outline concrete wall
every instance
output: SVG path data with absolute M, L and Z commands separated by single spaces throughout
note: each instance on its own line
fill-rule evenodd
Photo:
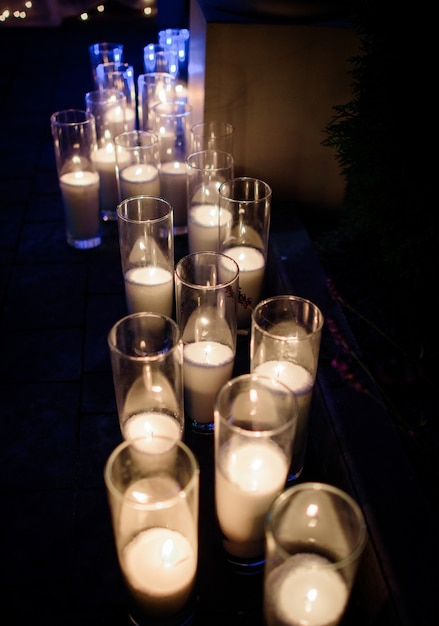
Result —
M 235 128 L 235 152 L 236 174 L 260 177 L 272 186 L 274 199 L 333 209 L 341 206 L 344 195 L 344 181 L 340 174 L 334 151 L 321 145 L 326 136 L 324 129 L 334 114 L 333 106 L 348 102 L 352 96 L 349 58 L 358 52 L 358 37 L 351 28 L 331 25 L 275 24 L 209 21 L 197 0 L 191 0 L 190 24 L 191 38 L 189 66 L 189 97 L 194 109 L 194 121 L 219 119 L 231 122 Z

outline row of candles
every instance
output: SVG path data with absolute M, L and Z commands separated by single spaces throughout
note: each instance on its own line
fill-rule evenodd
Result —
M 64 205 L 68 243 L 78 249 L 99 246 L 101 219 L 117 219 L 128 315 L 113 326 L 108 337 L 119 418 L 124 441 L 108 459 L 105 474 L 120 565 L 134 600 L 133 618 L 138 624 L 149 623 L 151 616 L 179 616 L 195 586 L 198 541 L 198 464 L 183 440 L 185 423 L 197 432 L 215 435 L 215 499 L 217 516 L 228 558 L 246 567 L 265 560 L 264 608 L 267 624 L 300 624 L 305 619 L 316 626 L 339 623 L 346 604 L 365 539 L 363 516 L 347 494 L 321 484 L 289 487 L 302 472 L 307 437 L 309 409 L 317 370 L 323 315 L 313 303 L 295 296 L 278 296 L 262 300 L 268 246 L 272 190 L 266 182 L 248 177 L 233 178 L 233 126 L 222 122 L 191 123 L 191 107 L 185 99 L 170 99 L 161 78 L 158 102 L 139 105 L 139 120 L 147 120 L 147 127 L 136 128 L 135 116 L 127 114 L 127 96 L 117 89 L 102 87 L 85 95 L 85 110 L 58 111 L 51 118 L 58 173 Z M 232 379 L 238 329 L 250 330 L 251 373 Z M 188 234 L 189 254 L 174 264 L 174 236 Z M 338 515 L 341 507 L 348 508 L 355 523 L 347 527 Z M 96 66 L 97 77 L 106 66 L 105 62 Z M 279 521 L 292 516 L 287 528 Z M 158 72 L 150 72 L 155 85 Z M 120 481 L 133 472 L 127 484 Z M 146 73 L 138 83 L 147 84 Z M 295 514 L 284 512 L 299 506 Z
M 197 570 L 199 466 L 189 446 L 184 443 L 185 409 L 202 407 L 213 416 L 215 483 L 215 509 L 228 560 L 246 572 L 264 565 L 264 613 L 267 625 L 310 623 L 319 626 L 339 623 L 344 612 L 367 537 L 363 517 L 356 503 L 345 493 L 328 485 L 308 482 L 290 487 L 297 450 L 303 449 L 309 402 L 281 381 L 282 365 L 305 371 L 304 367 L 287 358 L 296 358 L 303 363 L 315 359 L 315 343 L 320 329 L 311 330 L 316 311 L 310 302 L 294 296 L 275 296 L 262 301 L 253 310 L 251 332 L 251 373 L 231 378 L 232 368 L 221 382 L 225 363 L 214 360 L 210 366 L 187 359 L 187 348 L 206 350 L 217 342 L 192 341 L 187 329 L 202 333 L 215 302 L 219 305 L 219 318 L 224 320 L 233 308 L 230 275 L 235 277 L 232 258 L 214 252 L 185 256 L 176 266 L 177 323 L 168 317 L 152 312 L 130 314 L 115 323 L 108 336 L 118 410 L 124 442 L 115 449 L 106 464 L 105 473 L 120 565 L 135 601 L 133 609 L 135 624 L 151 623 L 147 619 L 174 616 L 176 625 L 184 622 L 186 610 L 191 610 Z M 276 363 L 279 376 L 258 374 L 259 360 L 271 367 Z M 285 336 L 285 328 L 296 325 L 296 332 Z M 179 325 L 182 317 L 189 320 L 181 333 Z M 192 299 L 183 293 L 185 288 L 197 293 Z M 210 289 L 208 276 L 219 275 Z M 198 284 L 188 282 L 190 276 L 198 275 Z M 184 476 L 177 475 L 184 468 Z

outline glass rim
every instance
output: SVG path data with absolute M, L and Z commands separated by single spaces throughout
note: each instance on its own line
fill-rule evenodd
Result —
M 182 118 L 189 117 L 193 111 L 193 107 L 188 103 L 185 100 L 177 98 L 170 100 L 162 101 L 155 104 L 150 109 L 158 116 L 162 118 Z M 175 104 L 182 108 L 180 110 L 174 111 Z M 164 107 L 172 108 L 172 110 L 166 110 Z
M 95 118 L 94 114 L 84 109 L 72 108 L 68 108 L 57 111 L 51 114 L 50 121 L 52 126 L 57 126 L 61 127 L 74 126 L 87 125 L 93 122 Z M 83 119 L 62 120 L 60 116 L 66 116 L 69 114 L 76 115 L 79 119 L 80 117 Z
M 258 202 L 266 201 L 272 197 L 272 189 L 270 185 L 263 180 L 258 178 L 246 176 L 239 177 L 236 177 L 222 183 L 218 189 L 219 197 L 229 202 L 242 205 L 251 204 Z M 233 185 L 237 183 L 247 183 L 260 184 L 264 190 L 264 194 L 256 198 L 251 199 L 241 198 L 234 198 L 222 191 L 226 189 L 227 185 Z
M 171 204 L 163 198 L 158 196 L 139 195 L 137 196 L 130 196 L 129 198 L 125 198 L 117 205 L 116 212 L 119 218 L 125 223 L 140 224 L 144 223 L 147 224 L 159 224 L 160 222 L 164 222 L 171 218 L 172 223 L 173 221 L 173 209 Z M 157 217 L 142 219 L 135 219 L 131 217 L 128 217 L 122 213 L 122 208 L 135 201 L 140 202 L 144 200 L 149 201 L 155 201 L 155 206 L 159 206 L 166 208 L 166 212 Z
M 97 68 L 101 67 L 105 70 L 109 69 L 108 70 L 122 73 L 127 70 L 133 69 L 133 65 L 131 63 L 122 61 L 121 62 L 107 61 L 98 64 Z
M 276 340 L 279 340 L 287 342 L 296 343 L 309 340 L 310 337 L 321 332 L 324 324 L 324 316 L 320 308 L 313 302 L 309 299 L 291 294 L 280 294 L 282 295 L 272 296 L 261 301 L 256 304 L 252 312 L 252 322 L 259 332 Z M 276 334 L 266 329 L 262 328 L 256 317 L 263 307 L 275 301 L 291 301 L 300 302 L 309 305 L 314 311 L 318 315 L 319 321 L 315 329 L 308 332 L 305 337 L 300 337 L 280 334 Z
M 200 136 L 197 131 L 202 130 L 208 129 L 212 127 L 219 126 L 224 128 L 225 132 L 219 136 L 215 137 L 210 136 L 211 139 L 228 137 L 233 134 L 234 130 L 234 126 L 229 122 L 223 122 L 219 120 L 212 120 L 210 121 L 201 122 L 194 124 L 191 128 L 191 132 L 198 137 Z M 208 135 L 204 135 L 204 132 L 202 136 L 210 137 Z
M 228 427 L 233 433 L 249 438 L 261 440 L 271 439 L 281 435 L 284 431 L 289 429 L 293 423 L 297 422 L 299 407 L 296 395 L 286 384 L 279 380 L 268 376 L 251 373 L 247 373 L 235 377 L 231 379 L 221 387 L 216 397 L 214 405 L 214 418 L 216 418 Z M 219 406 L 222 396 L 234 386 L 243 381 L 251 381 L 257 385 L 262 389 L 273 389 L 282 393 L 284 397 L 291 400 L 291 411 L 287 420 L 278 426 L 265 429 L 253 430 L 241 427 L 230 422 L 229 417 L 225 417 L 220 411 Z M 217 432 L 217 427 L 214 431 Z
M 181 332 L 176 322 L 171 318 L 163 314 L 150 311 L 143 311 L 129 314 L 116 321 L 110 329 L 107 335 L 107 342 L 111 353 L 116 354 L 131 361 L 141 363 L 153 363 L 165 360 L 168 356 L 181 348 L 182 344 Z M 119 328 L 130 320 L 133 320 L 137 318 L 161 319 L 164 322 L 168 323 L 168 325 L 172 330 L 173 344 L 164 351 L 162 350 L 146 355 L 138 355 L 128 354 L 120 349 L 113 340 Z
M 94 43 L 89 45 L 89 51 L 94 52 L 96 48 L 99 50 L 105 50 L 122 49 L 123 51 L 124 45 L 125 44 L 113 42 L 103 41 L 104 42 L 100 42 Z
M 194 490 L 199 482 L 200 467 L 197 459 L 192 451 L 186 443 L 179 439 L 161 435 L 154 435 L 154 439 L 161 441 L 173 442 L 173 445 L 166 447 L 162 450 L 158 451 L 149 451 L 136 446 L 136 442 L 139 443 L 149 440 L 147 436 L 137 437 L 133 439 L 125 440 L 120 443 L 114 448 L 105 462 L 104 471 L 104 478 L 105 484 L 109 492 L 119 500 L 127 502 L 137 509 L 144 511 L 151 511 L 164 508 L 170 508 L 180 501 L 183 493 L 186 498 L 190 492 Z M 157 457 L 167 454 L 172 450 L 173 446 L 179 448 L 186 456 L 189 461 L 191 472 L 190 478 L 183 487 L 179 482 L 179 490 L 168 497 L 164 497 L 149 503 L 143 503 L 126 496 L 125 492 L 117 488 L 112 478 L 112 470 L 116 461 L 122 452 L 131 447 L 139 454 L 143 454 L 145 457 Z
M 189 154 L 186 160 L 187 165 L 193 170 L 200 171 L 208 170 L 210 172 L 214 172 L 222 170 L 226 168 L 234 167 L 234 160 L 232 154 L 228 152 L 223 150 L 213 149 L 208 149 L 204 150 L 200 150 Z M 201 158 L 201 155 L 209 156 L 218 155 L 224 159 L 224 163 L 223 165 L 203 167 L 196 163 L 191 163 L 192 160 L 196 159 Z
M 341 569 L 359 558 L 365 547 L 368 539 L 368 535 L 366 521 L 360 506 L 355 499 L 342 489 L 330 484 L 314 481 L 310 481 L 291 486 L 278 495 L 272 504 L 267 514 L 265 521 L 265 530 L 268 535 L 272 537 L 276 544 L 276 551 L 286 560 L 292 556 L 277 540 L 274 517 L 279 510 L 284 507 L 286 501 L 294 494 L 307 491 L 312 492 L 324 491 L 336 496 L 348 504 L 358 522 L 358 535 L 356 543 L 348 555 L 336 561 L 322 564 L 319 568 L 330 569 Z
M 128 150 L 143 148 L 148 148 L 153 146 L 159 143 L 159 138 L 157 134 L 152 130 L 140 129 L 125 131 L 115 136 L 114 141 L 115 145 L 119 146 Z M 124 143 L 125 138 L 126 139 L 134 138 L 135 137 L 138 142 L 140 137 L 147 137 L 151 139 L 151 143 L 143 144 L 139 142 L 135 144 L 128 144 Z
M 190 33 L 189 29 L 185 28 L 181 28 L 173 27 L 175 28 L 170 27 L 172 28 L 167 28 L 159 30 L 158 34 L 159 36 L 163 34 L 169 35 L 182 36 L 186 38 L 189 38 Z
M 191 253 L 181 258 L 176 264 L 174 272 L 176 277 L 181 284 L 187 287 L 195 289 L 202 289 L 208 291 L 216 291 L 218 288 L 223 289 L 229 287 L 239 278 L 239 267 L 236 261 L 229 256 L 220 252 L 208 251 L 198 252 Z M 233 266 L 235 272 L 234 276 L 229 281 L 217 283 L 214 285 L 205 285 L 194 283 L 182 277 L 179 272 L 184 262 L 188 262 L 196 256 L 202 256 L 214 258 L 218 261 L 221 260 L 227 264 L 231 271 Z
M 106 104 L 110 105 L 117 104 L 127 99 L 124 93 L 116 89 L 112 88 L 106 88 L 104 89 L 97 89 L 86 92 L 85 97 L 85 102 L 92 104 Z
M 139 85 L 141 82 L 145 83 L 152 82 L 158 78 L 161 79 L 168 79 L 169 77 L 170 82 L 176 82 L 174 77 L 171 73 L 167 72 L 146 72 L 139 74 L 137 80 Z M 151 81 L 147 80 L 151 77 Z

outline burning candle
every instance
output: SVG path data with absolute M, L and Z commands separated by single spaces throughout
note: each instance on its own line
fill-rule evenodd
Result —
M 100 183 L 100 207 L 102 212 L 107 213 L 114 213 L 119 201 L 119 197 L 117 185 L 116 167 L 116 160 L 114 146 L 112 142 L 108 142 L 104 147 L 100 148 L 92 155 L 99 175 Z
M 265 376 L 279 380 L 289 387 L 295 394 L 298 404 L 298 412 L 296 430 L 293 446 L 293 463 L 298 452 L 304 449 L 306 445 L 308 428 L 308 420 L 314 382 L 312 376 L 308 370 L 294 362 L 278 360 L 262 362 L 254 368 L 253 373 Z
M 113 138 L 124 132 L 134 130 L 135 126 L 135 113 L 133 108 L 120 106 L 118 105 L 109 109 L 106 116 L 106 122 L 110 133 Z
M 189 249 L 191 253 L 207 251 L 219 251 L 219 242 L 225 240 L 225 233 L 229 225 L 233 215 L 227 210 L 220 210 L 216 204 L 197 204 L 190 208 L 188 214 L 188 235 Z
M 162 197 L 170 203 L 173 208 L 174 214 L 174 225 L 178 227 L 187 226 L 187 170 L 185 162 L 173 161 L 162 163 L 160 169 L 160 192 Z
M 119 176 L 120 194 L 122 199 L 141 195 L 152 196 L 160 196 L 160 185 L 158 169 L 154 166 L 150 164 L 134 164 L 120 170 Z
M 145 411 L 130 416 L 123 425 L 123 434 L 126 439 L 135 439 L 139 437 L 146 437 L 148 440 L 148 450 L 151 450 L 151 444 L 154 445 L 154 451 L 164 451 L 162 441 L 156 437 L 166 437 L 172 440 L 177 440 L 182 438 L 182 430 L 179 423 L 176 418 L 161 412 L 155 411 Z
M 331 566 L 331 562 L 326 558 L 314 553 L 299 553 L 294 555 L 279 567 L 270 572 L 266 582 L 266 612 L 267 624 L 271 625 L 300 626 L 304 624 L 308 626 L 336 626 L 339 622 L 345 609 L 349 594 L 347 586 L 339 572 Z
M 229 256 L 235 260 L 239 267 L 239 281 L 240 289 L 247 299 L 251 299 L 251 303 L 253 306 L 260 300 L 262 292 L 265 269 L 265 259 L 263 253 L 259 250 L 255 248 L 247 246 L 238 246 L 229 248 L 223 250 L 223 253 Z M 243 327 L 249 324 L 251 317 L 251 309 L 239 306 L 238 311 L 238 326 Z
M 244 442 L 234 435 L 226 444 L 220 446 L 216 463 L 215 484 L 216 507 L 218 519 L 221 529 L 227 540 L 227 551 L 239 557 L 258 557 L 263 551 L 265 515 L 274 500 L 285 485 L 288 469 L 288 463 L 285 454 L 273 441 L 261 438 Z
M 67 230 L 71 238 L 79 240 L 95 237 L 99 233 L 100 227 L 99 198 L 99 175 L 97 172 L 85 171 L 74 171 L 61 175 L 59 180 L 64 206 Z
M 134 106 L 127 106 L 126 110 L 125 111 L 125 126 L 128 132 L 133 131 L 135 130 L 136 126 L 136 111 Z
M 135 624 L 176 623 L 181 611 L 188 615 L 197 569 L 199 488 L 199 465 L 191 450 L 180 440 L 175 441 L 170 449 L 158 453 L 148 447 L 142 448 L 144 440 L 123 440 L 108 458 L 104 471 L 104 478 L 112 514 L 113 529 L 120 567 L 131 599 L 130 619 Z
M 200 423 L 208 424 L 213 422 L 213 408 L 216 395 L 223 384 L 229 380 L 232 374 L 234 361 L 234 352 L 229 346 L 213 341 L 200 341 L 185 344 L 183 352 L 183 376 L 184 382 L 185 404 L 188 413 L 192 419 Z
M 173 274 L 168 270 L 159 266 L 151 265 L 147 266 L 130 268 L 124 275 L 127 306 L 130 313 L 145 311 L 152 311 L 166 315 L 169 317 L 172 313 L 173 297 Z
M 183 608 L 189 597 L 194 583 L 197 565 L 196 556 L 190 543 L 181 533 L 169 528 L 159 527 L 153 527 L 139 533 L 124 547 L 122 555 L 123 570 L 127 584 L 138 605 L 145 613 L 163 617 L 176 614 Z
M 160 157 L 161 162 L 168 162 L 171 160 L 175 150 L 176 137 L 175 132 L 170 131 L 166 132 L 163 128 L 159 128 L 159 133 Z

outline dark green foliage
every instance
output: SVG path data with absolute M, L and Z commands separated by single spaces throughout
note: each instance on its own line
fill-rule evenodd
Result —
M 431 168 L 434 148 L 431 142 L 435 121 L 429 113 L 432 109 L 431 88 L 425 81 L 425 66 L 429 61 L 428 53 L 429 41 L 426 33 L 418 33 L 418 26 L 426 17 L 415 13 L 416 6 L 406 9 L 399 2 L 394 11 L 386 2 L 374 0 L 358 3 L 355 26 L 361 39 L 361 53 L 350 60 L 353 92 L 352 102 L 334 107 L 335 116 L 326 129 L 324 145 L 334 148 L 346 180 L 346 196 L 341 219 L 336 228 L 320 235 L 318 242 L 322 256 L 342 254 L 363 265 L 363 293 L 358 304 L 368 301 L 369 309 L 366 313 L 376 315 L 375 322 L 388 324 L 387 330 L 415 357 L 434 361 L 439 346 L 433 320 L 416 320 L 421 311 L 431 306 L 435 296 L 439 255 L 439 228 L 438 211 L 433 200 Z
M 434 144 L 437 114 L 433 115 L 436 67 L 433 46 L 436 37 L 429 35 L 431 17 L 424 12 L 425 7 L 373 0 L 359 0 L 355 25 L 361 40 L 360 54 L 350 60 L 353 92 L 352 102 L 334 107 L 334 117 L 326 129 L 325 145 L 334 149 L 346 180 L 346 194 L 343 209 L 337 225 L 314 236 L 322 262 L 340 294 L 346 315 L 360 346 L 362 360 L 382 391 L 389 411 L 426 495 L 435 507 L 439 501 L 439 403 L 436 391 L 439 342 L 436 287 L 438 283 L 439 257 L 439 215 L 436 196 L 433 192 L 437 148 Z

